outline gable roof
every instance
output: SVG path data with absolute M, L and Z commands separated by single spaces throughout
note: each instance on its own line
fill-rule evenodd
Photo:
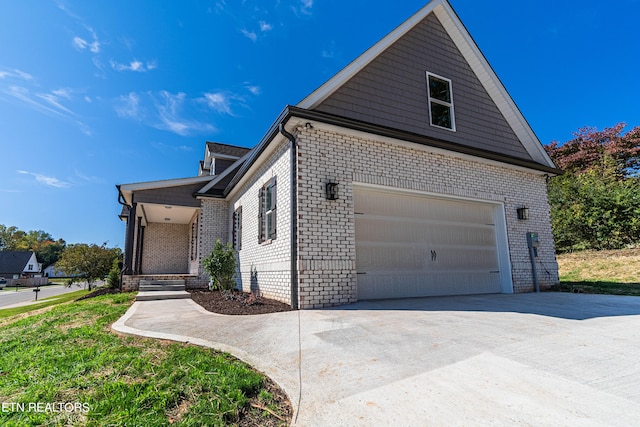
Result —
M 206 141 L 206 149 L 214 158 L 216 154 L 226 156 L 232 157 L 239 158 L 245 155 L 251 149 L 244 147 L 242 147 L 231 145 L 216 142 L 212 142 Z M 207 154 L 205 151 L 205 156 Z
M 464 26 L 457 15 L 446 0 L 432 0 L 432 1 L 356 59 L 296 105 L 300 108 L 314 110 L 343 87 L 355 76 L 380 57 L 384 52 L 426 19 L 432 13 L 440 23 L 495 105 L 521 144 L 530 159 L 542 165 L 553 168 L 555 167 L 535 134 Z
M 5 273 L 17 274 L 22 273 L 25 269 L 27 265 L 33 254 L 33 252 L 23 251 L 0 251 L 0 274 L 7 274 Z

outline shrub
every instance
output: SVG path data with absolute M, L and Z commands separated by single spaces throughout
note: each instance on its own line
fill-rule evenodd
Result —
M 211 253 L 207 258 L 203 259 L 202 265 L 204 270 L 210 277 L 212 284 L 212 289 L 225 290 L 231 290 L 236 286 L 233 278 L 236 268 L 236 262 L 235 251 L 231 243 L 223 244 L 218 238 Z

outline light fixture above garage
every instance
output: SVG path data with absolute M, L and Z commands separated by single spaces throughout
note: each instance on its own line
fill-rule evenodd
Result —
M 529 210 L 527 207 L 523 206 L 522 207 L 517 209 L 517 216 L 519 220 L 528 220 L 529 218 Z

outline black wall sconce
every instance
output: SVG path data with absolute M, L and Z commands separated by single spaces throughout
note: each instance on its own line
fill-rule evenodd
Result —
M 529 218 L 529 210 L 527 207 L 523 206 L 523 207 L 517 209 L 517 216 L 519 220 L 528 220 Z
M 325 185 L 325 196 L 327 200 L 337 200 L 338 198 L 338 183 L 329 181 Z

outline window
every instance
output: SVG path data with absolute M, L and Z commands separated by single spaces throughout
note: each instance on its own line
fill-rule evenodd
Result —
M 235 211 L 233 215 L 233 229 L 232 234 L 233 242 L 233 246 L 235 250 L 241 250 L 242 244 L 242 207 L 238 207 Z
M 31 271 L 33 270 L 33 264 L 29 264 L 28 266 L 28 270 Z
M 455 131 L 455 124 L 451 80 L 436 75 L 428 72 L 427 71 L 430 124 L 433 126 L 450 130 Z
M 274 177 L 261 188 L 259 194 L 259 205 L 260 209 L 259 214 L 259 242 L 262 243 L 277 239 L 276 238 L 276 178 Z

